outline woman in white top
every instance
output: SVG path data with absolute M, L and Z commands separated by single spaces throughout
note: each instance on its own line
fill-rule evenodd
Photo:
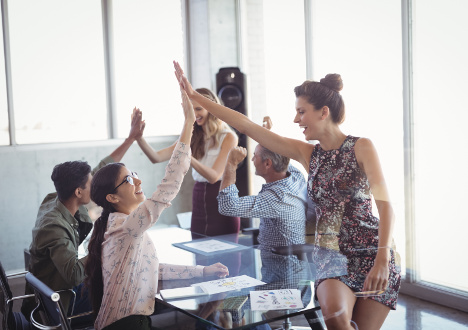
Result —
M 240 218 L 221 215 L 218 211 L 217 197 L 228 154 L 231 148 L 235 147 L 238 142 L 238 138 L 234 131 L 225 123 L 211 114 L 196 101 L 192 101 L 196 117 L 191 144 L 192 154 L 192 176 L 196 182 L 193 189 L 192 202 L 192 212 L 191 231 L 197 233 L 210 236 L 229 234 L 238 234 L 240 227 Z M 168 160 L 177 142 L 162 150 L 156 151 L 142 137 L 136 141 L 153 164 Z M 221 103 L 216 95 L 207 88 L 201 88 L 196 91 L 213 102 Z
M 163 210 L 170 206 L 178 192 L 190 165 L 191 152 L 189 147 L 195 118 L 192 106 L 184 92 L 182 92 L 185 121 L 182 132 L 167 166 L 164 178 L 150 198 L 146 199 L 141 187 L 142 181 L 122 163 L 109 164 L 97 171 L 91 182 L 91 199 L 104 209 L 100 217 L 95 223 L 93 233 L 88 247 L 89 253 L 85 266 L 86 278 L 85 282 L 90 292 L 94 312 L 97 314 L 94 329 L 114 330 L 119 329 L 151 329 L 151 321 L 149 317 L 154 312 L 155 296 L 159 279 L 180 279 L 215 275 L 223 277 L 229 274 L 227 267 L 219 263 L 205 267 L 160 264 L 153 242 L 146 232 L 158 219 Z

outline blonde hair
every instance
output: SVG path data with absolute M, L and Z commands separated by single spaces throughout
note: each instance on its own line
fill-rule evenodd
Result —
M 203 158 L 207 150 L 211 148 L 218 147 L 220 142 L 221 137 L 226 130 L 232 131 L 232 129 L 225 123 L 210 113 L 208 113 L 207 119 L 204 125 L 205 127 L 205 132 L 202 126 L 197 125 L 197 123 L 194 123 L 194 128 L 191 143 L 192 154 L 194 158 L 199 159 Z M 206 88 L 200 88 L 195 90 L 205 97 L 218 104 L 222 104 L 218 97 L 210 90 Z

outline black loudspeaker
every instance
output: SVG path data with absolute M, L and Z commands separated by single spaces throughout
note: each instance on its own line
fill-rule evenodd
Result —
M 218 73 L 216 75 L 216 89 L 218 96 L 222 101 L 225 106 L 241 113 L 247 116 L 246 77 L 244 73 L 242 73 L 238 67 L 227 67 L 225 68 L 220 68 Z M 248 156 L 243 162 L 239 164 L 236 174 L 236 185 L 239 191 L 239 196 L 244 196 L 249 195 Z M 235 130 L 239 138 L 238 145 L 247 149 L 247 136 Z

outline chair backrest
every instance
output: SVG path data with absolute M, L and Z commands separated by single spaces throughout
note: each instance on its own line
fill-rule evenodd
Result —
M 0 261 L 0 271 L 1 289 L 2 293 L 3 291 L 5 302 L 13 297 L 12 296 L 12 292 L 9 285 L 5 270 L 4 270 L 3 266 Z
M 12 297 L 12 292 L 10 288 L 6 274 L 1 262 L 0 263 L 0 292 L 1 299 L 0 303 L 1 305 L 0 312 L 1 312 L 3 316 L 2 321 L 2 328 L 6 330 L 6 325 L 8 317 L 12 314 L 10 300 Z
M 26 274 L 23 272 L 7 275 L 0 261 L 0 312 L 3 315 L 2 320 L 2 329 L 15 330 L 21 330 L 32 329 L 30 323 L 24 316 L 21 312 L 14 312 L 13 307 L 14 301 L 32 297 L 32 295 L 13 296 L 13 294 L 9 285 L 8 278 L 13 277 L 20 276 Z
M 61 329 L 72 330 L 63 307 L 61 303 L 59 294 L 51 289 L 31 273 L 26 273 L 26 281 L 34 291 L 37 300 L 39 304 L 31 315 L 31 321 L 33 325 L 40 329 Z M 39 311 L 39 307 L 42 312 L 41 323 L 37 319 L 36 312 Z
M 177 218 L 180 228 L 185 229 L 190 229 L 191 225 L 191 220 L 192 212 L 186 212 L 182 213 L 178 213 L 177 215 Z
M 29 271 L 30 254 L 30 250 L 27 248 L 25 248 L 23 252 L 24 256 L 24 260 L 25 270 L 28 271 Z

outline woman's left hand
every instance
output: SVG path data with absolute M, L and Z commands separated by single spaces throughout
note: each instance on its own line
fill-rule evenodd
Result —
M 211 276 L 215 275 L 219 277 L 219 278 L 223 278 L 229 275 L 229 271 L 227 267 L 219 262 L 212 265 L 204 267 L 203 274 L 205 276 Z
M 380 260 L 376 259 L 374 265 L 371 269 L 366 278 L 362 291 L 375 291 L 380 290 L 384 291 L 387 289 L 389 276 L 389 266 L 387 260 Z

